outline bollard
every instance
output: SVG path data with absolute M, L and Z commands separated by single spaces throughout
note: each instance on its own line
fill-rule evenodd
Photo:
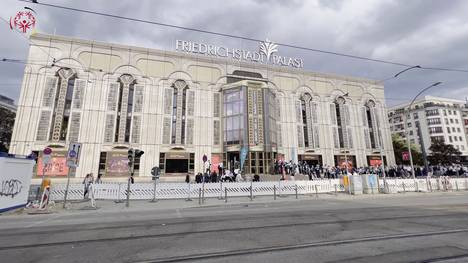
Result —
M 316 184 L 315 187 L 316 198 L 318 198 L 318 189 Z
M 219 183 L 220 181 L 220 191 L 219 189 L 220 193 L 219 200 L 222 200 L 223 198 L 223 193 L 222 188 L 223 190 L 222 186 L 222 182 L 220 179 Z
M 273 188 L 274 194 L 274 200 L 276 200 L 276 186 L 275 184 Z
M 205 201 L 205 184 L 203 184 L 202 187 L 202 202 L 204 205 Z
M 458 182 L 459 181 L 455 181 L 456 187 L 456 191 L 459 191 Z
M 227 203 L 227 188 L 223 189 L 225 190 L 225 195 L 224 200 L 225 198 L 225 203 Z
M 117 184 L 119 185 L 117 196 L 118 194 L 118 197 L 116 201 L 115 199 L 115 203 L 123 203 L 123 202 L 120 197 L 121 193 L 121 183 Z
M 157 180 L 155 177 L 154 182 L 153 197 L 153 199 L 149 202 L 155 202 L 159 201 L 157 199 Z
M 440 191 L 440 181 L 438 177 L 437 180 L 437 190 Z
M 281 197 L 282 192 L 281 181 L 280 179 L 279 183 L 278 194 L 279 192 L 279 197 Z
M 433 191 L 431 180 L 429 180 L 430 193 L 431 192 Z
M 297 200 L 298 198 L 298 189 L 296 184 L 295 186 L 295 196 Z
M 200 206 L 201 204 L 201 188 L 197 189 L 199 190 L 198 193 L 199 191 L 199 195 L 198 202 Z
M 402 182 L 403 192 L 406 193 L 405 185 L 404 182 Z
M 419 186 L 417 181 L 415 181 L 415 191 L 418 192 L 419 192 Z
M 337 185 L 336 184 L 334 185 L 335 191 L 335 195 L 337 195 Z

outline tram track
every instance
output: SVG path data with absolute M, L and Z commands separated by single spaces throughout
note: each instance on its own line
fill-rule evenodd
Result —
M 428 237 L 463 233 L 468 232 L 468 228 L 464 228 L 460 229 L 453 229 L 447 230 L 412 233 L 387 235 L 370 236 L 359 238 L 324 241 L 278 246 L 270 246 L 247 249 L 227 250 L 209 253 L 202 253 L 179 256 L 149 259 L 150 260 L 132 261 L 135 263 L 158 263 L 181 262 L 202 260 L 232 257 L 256 254 L 276 252 L 291 250 L 314 248 L 318 247 L 335 246 L 350 244 L 392 240 L 399 239 Z M 459 257 L 463 257 L 468 255 L 468 254 Z M 458 258 L 456 257 L 450 257 L 453 258 Z
M 170 219 L 159 219 L 154 221 L 146 220 L 142 220 L 135 223 L 126 223 L 123 225 L 118 222 L 114 223 L 120 225 L 88 226 L 83 224 L 69 225 L 63 225 L 62 228 L 55 226 L 51 229 L 40 227 L 42 230 L 29 231 L 28 228 L 15 229 L 8 232 L 3 231 L 1 237 L 11 237 L 23 235 L 26 233 L 30 235 L 32 234 L 36 235 L 45 234 L 49 235 L 55 233 L 70 233 L 101 230 L 114 230 L 136 228 L 146 228 L 166 226 L 173 226 L 189 224 L 206 224 L 219 222 L 220 220 L 235 221 L 237 222 L 242 221 L 246 222 L 274 216 L 275 219 L 289 218 L 292 216 L 298 219 L 305 218 L 318 215 L 316 211 L 312 211 L 309 213 L 300 212 L 286 215 L 279 215 L 275 213 L 265 213 L 248 216 L 223 216 L 208 219 L 197 217 L 186 217 L 181 220 L 168 222 Z M 339 220 L 319 220 L 311 222 L 294 223 L 288 224 L 297 226 L 304 225 L 315 225 L 337 223 L 337 224 L 377 220 L 408 219 L 430 217 L 464 216 L 468 216 L 468 212 L 456 213 L 422 214 L 388 217 L 374 217 L 361 219 Z M 322 210 L 319 214 L 333 217 L 341 213 L 331 210 Z M 383 212 L 390 212 L 394 209 L 387 209 Z M 369 212 L 375 209 L 373 208 L 369 208 Z M 466 207 L 466 205 L 460 205 L 460 207 Z M 75 226 L 79 226 L 79 228 L 72 228 Z M 401 207 L 394 207 L 396 209 Z
M 331 225 L 338 224 L 342 225 L 346 224 L 372 222 L 379 221 L 379 222 L 386 221 L 425 218 L 429 217 L 434 218 L 460 217 L 461 216 L 466 217 L 468 213 L 454 213 L 452 214 L 430 214 L 405 216 L 383 217 L 375 217 L 358 219 L 342 220 L 333 220 L 296 223 L 285 223 L 264 225 L 244 227 L 217 228 L 195 231 L 186 231 L 165 233 L 161 233 L 137 235 L 131 235 L 103 238 L 92 238 L 51 242 L 28 244 L 23 244 L 0 247 L 0 251 L 17 249 L 38 248 L 42 247 L 61 246 L 105 242 L 114 242 L 132 240 L 174 237 L 183 237 L 191 235 L 205 234 L 225 232 L 264 230 L 279 228 L 286 228 L 306 226 Z M 114 229 L 128 229 L 135 228 L 134 224 L 133 226 L 121 226 L 107 227 L 88 229 L 75 229 L 64 232 L 66 233 L 81 232 Z M 146 228 L 155 226 L 162 227 L 168 227 L 170 224 L 161 225 L 161 223 L 156 224 L 143 224 L 136 226 L 139 227 Z M 42 234 L 50 236 L 54 232 L 46 231 L 39 231 L 36 233 L 27 233 L 32 235 L 37 234 Z M 205 221 L 192 222 L 188 221 L 183 224 L 204 223 L 208 223 Z M 12 237 L 15 235 L 3 235 L 1 237 Z M 257 216 L 246 220 L 260 219 Z M 57 230 L 56 233 L 65 233 L 61 230 Z M 181 224 L 183 222 L 177 222 L 177 224 Z

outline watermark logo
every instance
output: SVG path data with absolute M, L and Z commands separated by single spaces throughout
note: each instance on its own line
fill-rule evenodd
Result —
M 16 29 L 22 32 L 22 33 L 26 33 L 30 30 L 32 31 L 36 25 L 36 21 L 35 12 L 33 9 L 26 7 L 23 8 L 26 10 L 18 11 L 14 17 L 10 17 L 10 27 L 12 30 Z
M 275 44 L 267 39 L 265 41 L 260 43 L 260 52 L 264 54 L 266 57 L 268 62 L 269 60 L 270 62 L 270 57 L 273 53 L 277 53 L 278 51 L 278 45 Z

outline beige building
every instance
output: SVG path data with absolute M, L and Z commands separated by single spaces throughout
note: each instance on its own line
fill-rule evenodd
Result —
M 420 149 L 428 155 L 430 155 L 430 147 L 433 141 L 442 141 L 453 146 L 453 147 L 461 152 L 465 162 L 468 162 L 468 148 L 467 137 L 468 131 L 466 128 L 468 121 L 466 116 L 468 111 L 468 104 L 462 100 L 458 100 L 431 96 L 424 96 L 413 103 L 410 114 L 408 111 L 409 103 L 405 103 L 391 107 L 388 111 L 388 116 L 391 132 L 400 136 L 405 139 L 407 130 L 409 134 L 410 142 L 418 145 Z
M 67 170 L 65 163 L 67 149 L 70 142 L 78 142 L 82 144 L 79 166 L 76 170 L 76 176 L 81 177 L 90 172 L 111 176 L 121 176 L 129 174 L 126 165 L 127 151 L 130 147 L 144 150 L 144 155 L 135 163 L 138 176 L 150 176 L 151 167 L 158 166 L 164 171 L 164 177 L 202 171 L 204 154 L 214 165 L 222 160 L 225 167 L 232 167 L 239 162 L 241 148 L 249 149 L 244 166 L 246 173 L 270 173 L 275 158 L 327 165 L 343 164 L 347 160 L 352 166 L 365 166 L 378 163 L 381 150 L 390 165 L 394 159 L 382 85 L 373 80 L 303 71 L 294 67 L 301 67 L 303 62 L 274 55 L 270 59 L 284 65 L 278 66 L 265 62 L 266 53 L 255 53 L 262 61 L 246 61 L 229 57 L 214 56 L 219 49 L 207 46 L 214 54 L 194 54 L 193 45 L 191 51 L 165 51 L 40 34 L 31 36 L 31 45 L 18 105 L 18 112 L 13 134 L 11 152 L 18 154 L 41 153 L 45 147 L 52 147 L 52 165 L 46 168 L 46 174 L 53 176 L 64 176 Z

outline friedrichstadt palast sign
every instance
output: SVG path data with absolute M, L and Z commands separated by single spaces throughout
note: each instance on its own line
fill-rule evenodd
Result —
M 176 40 L 176 45 L 175 47 L 176 51 L 198 54 L 209 56 L 228 58 L 231 58 L 235 60 L 259 63 L 293 67 L 296 68 L 303 68 L 303 60 L 300 58 L 294 58 L 278 55 L 278 45 L 266 39 L 266 41 L 260 42 L 259 49 L 258 51 L 252 51 L 241 49 L 214 45 L 191 41 L 180 40 Z

